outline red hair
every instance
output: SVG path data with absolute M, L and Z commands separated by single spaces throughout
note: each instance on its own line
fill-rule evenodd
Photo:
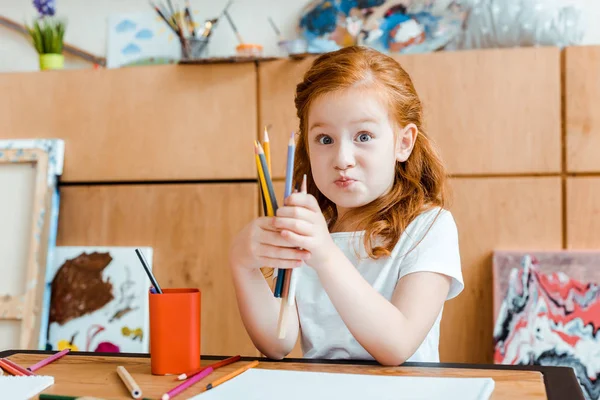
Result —
M 436 206 L 443 208 L 446 202 L 445 190 L 447 175 L 444 166 L 423 128 L 423 108 L 409 75 L 394 59 L 368 47 L 352 46 L 321 55 L 316 59 L 296 88 L 295 103 L 299 120 L 299 136 L 295 154 L 294 181 L 299 183 L 305 173 L 307 177 L 307 191 L 315 196 L 331 229 L 338 219 L 336 205 L 321 193 L 314 182 L 310 165 L 307 134 L 309 109 L 314 100 L 325 94 L 357 86 L 375 87 L 386 97 L 391 117 L 400 128 L 412 123 L 417 127 L 418 132 L 412 153 L 405 162 L 397 162 L 393 186 L 388 193 L 367 205 L 350 210 L 344 217 L 353 222 L 353 227 L 365 229 L 364 244 L 368 255 L 373 258 L 389 255 L 407 226 L 421 213 Z M 376 237 L 382 238 L 382 245 L 374 248 L 370 240 Z

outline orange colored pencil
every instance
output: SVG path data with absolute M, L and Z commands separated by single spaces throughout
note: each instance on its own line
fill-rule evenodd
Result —
M 7 372 L 15 376 L 26 376 L 26 374 L 22 372 L 18 369 L 14 367 L 10 364 L 6 362 L 6 359 L 0 359 L 0 367 L 3 369 Z
M 202 392 L 207 391 L 239 375 L 247 370 L 257 366 L 259 362 L 256 360 L 248 364 L 210 383 L 202 390 Z
M 225 366 L 238 361 L 242 358 L 239 354 L 235 356 L 231 357 L 212 364 L 205 367 L 202 367 L 194 371 L 186 373 L 179 375 L 178 380 L 185 380 L 193 376 L 209 367 L 212 367 L 214 371 L 218 368 Z

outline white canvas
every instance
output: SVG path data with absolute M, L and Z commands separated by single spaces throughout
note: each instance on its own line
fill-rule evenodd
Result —
M 113 298 L 102 307 L 92 312 L 67 321 L 62 325 L 55 321 L 50 322 L 48 344 L 56 351 L 67 347 L 80 351 L 147 353 L 149 344 L 148 337 L 149 323 L 148 314 L 148 291 L 151 283 L 135 252 L 135 247 L 72 247 L 58 246 L 55 251 L 49 286 L 60 268 L 67 260 L 71 260 L 84 253 L 108 253 L 112 259 L 102 272 L 102 281 L 109 281 L 112 285 L 111 291 Z M 152 248 L 140 247 L 148 263 L 152 266 Z
M 494 381 L 490 378 L 471 378 L 388 376 L 334 373 L 271 370 L 254 368 L 210 390 L 191 398 L 197 400 L 241 399 L 248 400 L 279 400 L 283 398 L 287 400 L 329 400 L 333 399 L 356 400 L 370 399 L 385 400 L 484 400 L 489 399 L 494 389 Z

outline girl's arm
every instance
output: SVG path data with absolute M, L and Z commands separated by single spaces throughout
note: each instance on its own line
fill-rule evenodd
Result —
M 311 253 L 306 263 L 316 271 L 325 290 L 342 319 L 356 340 L 381 364 L 396 365 L 403 363 L 418 349 L 441 311 L 450 289 L 451 278 L 443 273 L 446 264 L 454 266 L 456 262 L 457 246 L 455 246 L 456 232 L 448 230 L 451 226 L 440 229 L 431 229 L 424 240 L 412 251 L 419 252 L 418 263 L 407 267 L 412 272 L 399 279 L 391 300 L 387 300 L 367 282 L 332 240 L 322 213 L 315 198 L 310 195 L 292 194 L 278 210 L 274 225 L 289 242 Z M 428 243 L 429 251 L 420 251 Z M 448 254 L 450 259 L 443 259 Z M 424 271 L 440 271 L 441 273 Z
M 296 343 L 299 331 L 299 325 L 296 307 L 290 307 L 290 317 L 287 321 L 285 339 L 279 339 L 277 330 L 279 317 L 281 299 L 275 298 L 267 282 L 260 271 L 256 269 L 250 270 L 237 269 L 233 274 L 233 280 L 239 309 L 244 325 L 254 344 L 261 353 L 272 359 L 281 359 L 291 352 Z
M 296 306 L 292 309 L 286 325 L 286 335 L 284 339 L 278 339 L 278 324 L 281 299 L 275 298 L 267 282 L 260 271 L 260 267 L 266 265 L 276 265 L 280 267 L 287 268 L 298 266 L 304 253 L 294 249 L 285 247 L 285 242 L 277 238 L 278 233 L 271 229 L 271 218 L 260 218 L 251 223 L 239 233 L 232 245 L 229 258 L 238 307 L 245 327 L 252 341 L 259 351 L 266 356 L 273 359 L 281 359 L 291 352 L 297 341 L 299 330 L 299 324 Z M 275 256 L 284 257 L 278 260 Z M 270 260 L 264 258 L 274 256 Z
M 398 365 L 403 363 L 415 352 L 426 336 L 438 316 L 447 297 L 451 281 L 450 277 L 432 272 L 418 272 L 410 274 L 400 279 L 394 292 L 391 302 L 386 299 L 367 282 L 339 249 L 335 247 L 331 252 L 331 257 L 317 272 L 321 282 L 335 308 L 354 337 L 382 365 Z

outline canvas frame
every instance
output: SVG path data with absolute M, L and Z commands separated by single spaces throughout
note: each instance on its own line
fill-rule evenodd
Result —
M 28 284 L 23 295 L 15 296 L 15 300 L 7 298 L 0 293 L 0 321 L 7 319 L 18 321 L 20 326 L 20 336 L 18 346 L 22 349 L 45 349 L 50 292 L 45 285 L 45 276 L 52 261 L 58 227 L 59 198 L 58 181 L 63 171 L 65 141 L 57 138 L 25 139 L 0 139 L 0 166 L 13 163 L 28 163 L 36 168 L 32 209 L 27 263 L 26 264 L 25 280 Z
M 0 166 L 9 164 L 20 163 L 32 164 L 36 168 L 31 216 L 27 248 L 27 256 L 24 291 L 20 295 L 12 296 L 8 295 L 0 296 L 0 319 L 20 321 L 20 331 L 19 348 L 30 348 L 37 347 L 38 339 L 36 332 L 40 325 L 42 302 L 42 291 L 38 290 L 43 285 L 46 267 L 46 258 L 39 256 L 47 253 L 48 243 L 45 239 L 45 213 L 50 194 L 47 186 L 48 154 L 40 149 L 8 149 L 0 151 Z

